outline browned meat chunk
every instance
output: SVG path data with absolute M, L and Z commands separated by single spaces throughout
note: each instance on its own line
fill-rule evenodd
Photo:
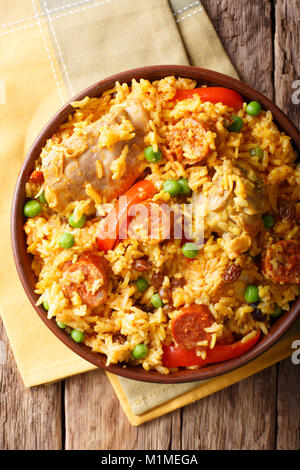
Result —
M 272 245 L 267 249 L 262 261 L 262 266 L 263 274 L 274 282 L 285 283 L 300 284 L 300 246 L 298 241 L 294 240 L 285 241 L 283 240 Z
M 144 149 L 144 137 L 148 127 L 148 117 L 141 103 L 136 99 L 128 99 L 125 105 L 116 106 L 108 115 L 89 125 L 83 134 L 79 135 L 73 134 L 51 150 L 48 154 L 43 157 L 42 165 L 45 181 L 45 194 L 50 207 L 64 214 L 67 205 L 77 200 L 87 199 L 86 184 L 90 184 L 107 203 L 127 190 L 141 174 L 143 161 L 140 157 Z M 99 148 L 99 136 L 112 126 L 120 125 L 125 120 L 131 121 L 134 137 L 117 142 L 111 146 Z M 128 150 L 125 160 L 125 168 L 120 176 L 114 179 L 111 167 L 112 163 L 119 158 L 126 145 L 128 145 Z

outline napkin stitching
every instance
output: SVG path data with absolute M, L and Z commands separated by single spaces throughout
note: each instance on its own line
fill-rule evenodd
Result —
M 79 4 L 89 3 L 95 0 L 83 0 L 76 2 L 67 4 L 67 5 L 60 7 L 56 7 L 52 9 L 49 10 L 49 13 L 56 12 L 54 11 L 59 11 L 76 6 L 81 5 Z
M 61 86 L 56 73 L 54 65 L 47 42 L 47 39 L 41 23 L 40 19 L 38 19 L 38 23 L 39 27 L 43 40 L 46 50 L 50 63 L 51 68 L 55 79 L 62 103 L 64 103 L 64 98 Z M 38 10 L 34 0 L 32 0 L 32 3 L 35 13 L 38 14 Z
M 11 26 L 15 24 L 17 24 L 40 17 L 44 17 L 45 13 L 42 12 L 37 14 L 16 20 L 12 22 L 9 22 L 5 24 L 1 24 L 0 27 L 4 28 L 5 27 Z M 68 8 L 93 1 L 94 0 L 81 0 L 81 1 L 68 4 L 64 6 L 60 7 L 58 7 L 48 10 L 50 14 L 51 13 L 56 11 L 60 11 Z
M 96 7 L 102 5 L 104 5 L 116 2 L 121 0 L 108 0 L 104 1 L 98 2 L 96 4 L 87 6 L 82 8 L 78 9 L 68 12 L 64 13 L 59 15 L 53 16 L 54 19 L 59 18 L 66 16 L 71 15 L 78 12 L 84 11 L 88 9 Z
M 35 26 L 36 26 L 40 23 L 36 22 L 29 25 L 26 25 L 21 27 L 15 28 L 8 31 L 6 31 L 0 34 L 0 37 L 10 33 L 18 31 Z
M 168 384 L 168 386 L 161 388 L 158 390 L 154 392 L 149 395 L 147 393 L 147 396 L 141 399 L 145 400 L 145 398 L 149 399 L 150 398 L 161 394 L 162 393 L 166 392 L 171 386 L 172 389 L 174 384 Z M 138 400 L 134 403 L 139 403 L 139 400 Z M 183 394 L 185 393 L 184 391 Z
M 182 9 L 179 10 L 173 13 L 174 16 L 180 14 L 190 8 L 194 6 L 200 5 L 200 2 L 197 0 L 197 1 L 188 5 Z
M 52 20 L 50 17 L 49 11 L 48 9 L 46 0 L 43 0 L 44 5 L 47 13 L 47 16 L 50 28 L 53 34 L 54 40 L 57 46 L 59 56 L 62 62 L 64 72 L 65 72 L 66 77 L 67 81 L 71 94 L 71 96 L 75 94 L 74 93 L 70 79 L 67 69 L 62 53 L 60 46 L 58 42 L 57 38 L 53 25 Z
M 36 15 L 30 16 L 11 22 L 5 23 L 0 25 L 1 28 L 5 28 L 23 22 L 36 19 L 40 18 L 39 19 L 47 23 L 47 18 L 43 18 L 47 15 L 44 13 L 38 13 L 38 11 Z M 57 7 L 53 9 L 48 10 L 49 15 L 50 14 L 56 11 L 61 11 L 70 7 L 77 6 L 81 4 L 97 0 L 82 0 L 82 1 L 69 4 L 63 7 Z M 36 21 L 35 23 L 11 30 L 4 33 L 0 35 L 0 36 L 8 33 L 17 31 L 28 28 L 34 26 L 38 24 Z M 87 8 L 91 8 L 95 6 L 109 4 L 118 0 L 106 0 L 91 6 Z M 53 15 L 52 19 L 59 18 L 68 14 L 72 14 L 74 12 L 70 12 L 63 15 Z M 83 10 L 79 9 L 75 12 Z
M 184 20 L 204 10 L 203 9 L 202 7 L 185 16 L 181 18 L 177 19 L 176 18 L 176 23 L 182 22 Z
M 75 359 L 67 362 L 65 362 L 59 363 L 55 365 L 50 366 L 37 369 L 28 373 L 27 372 L 23 373 L 24 377 L 28 377 L 33 376 L 47 370 L 54 369 L 58 367 L 65 366 L 67 366 L 71 364 L 75 364 L 78 362 Z
M 31 16 L 17 20 L 12 22 L 1 24 L 0 27 L 4 28 L 7 27 L 12 26 L 16 24 L 30 20 L 32 20 L 36 18 L 41 15 L 33 15 L 35 16 Z M 36 22 L 35 24 L 37 24 Z

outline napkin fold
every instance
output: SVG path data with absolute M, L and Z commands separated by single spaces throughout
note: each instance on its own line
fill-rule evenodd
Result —
M 0 68 L 0 172 L 2 178 L 0 190 L 2 236 L 0 240 L 0 291 L 1 313 L 16 361 L 26 387 L 55 381 L 82 372 L 96 368 L 72 352 L 51 333 L 35 313 L 24 292 L 17 275 L 12 256 L 9 231 L 11 202 L 16 179 L 25 155 L 38 132 L 59 107 L 72 96 L 84 88 L 108 75 L 134 67 L 158 64 L 190 64 L 208 68 L 238 77 L 219 40 L 200 2 L 189 0 L 76 0 L 17 0 L 1 5 L 0 46 L 2 53 Z M 270 356 L 277 362 L 291 353 L 291 342 L 293 338 L 300 338 L 300 325 L 298 321 L 295 333 L 270 350 L 268 360 L 263 356 L 255 361 L 258 365 L 249 366 L 204 383 L 173 385 L 150 385 L 108 375 L 126 413 L 132 424 L 138 424 L 197 399 L 270 365 Z

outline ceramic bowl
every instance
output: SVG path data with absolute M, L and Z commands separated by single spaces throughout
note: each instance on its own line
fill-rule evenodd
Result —
M 273 325 L 268 335 L 262 338 L 250 351 L 235 359 L 205 367 L 198 370 L 188 370 L 182 369 L 168 375 L 162 375 L 155 371 L 147 371 L 140 367 L 125 366 L 121 364 L 113 364 L 106 367 L 106 357 L 102 354 L 94 352 L 83 344 L 76 344 L 68 334 L 57 326 L 54 319 L 48 320 L 45 311 L 41 306 L 36 306 L 38 295 L 34 293 L 36 279 L 31 269 L 32 256 L 26 252 L 25 234 L 23 228 L 24 223 L 23 208 L 25 200 L 25 184 L 34 168 L 34 164 L 47 140 L 60 125 L 65 122 L 69 114 L 74 112 L 70 102 L 83 99 L 85 96 L 98 97 L 106 90 L 111 88 L 116 81 L 129 83 L 134 78 L 138 80 L 142 78 L 152 81 L 171 75 L 197 80 L 198 85 L 219 86 L 231 88 L 244 96 L 246 101 L 256 100 L 260 102 L 264 109 L 272 111 L 275 121 L 281 130 L 291 137 L 295 148 L 300 152 L 300 133 L 283 112 L 267 98 L 257 91 L 244 83 L 225 75 L 208 70 L 190 66 L 164 65 L 166 66 L 149 66 L 126 71 L 109 77 L 96 83 L 84 90 L 74 97 L 59 110 L 42 130 L 33 144 L 26 157 L 18 178 L 12 204 L 11 224 L 12 244 L 15 261 L 19 276 L 25 291 L 33 307 L 42 320 L 59 339 L 80 356 L 98 367 L 127 378 L 146 382 L 167 383 L 177 383 L 197 381 L 214 377 L 240 367 L 259 356 L 277 342 L 296 320 L 300 311 L 300 297 L 295 301 L 288 312 L 282 315 Z

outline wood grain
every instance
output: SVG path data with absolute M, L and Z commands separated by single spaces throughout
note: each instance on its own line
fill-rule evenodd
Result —
M 274 366 L 217 393 L 184 408 L 182 420 L 182 449 L 216 449 L 220 450 L 237 449 L 253 450 L 274 449 L 275 445 L 276 394 L 276 366 Z
M 212 21 L 224 47 L 237 71 L 240 77 L 243 81 L 259 90 L 272 100 L 274 93 L 273 86 L 273 46 L 272 23 L 272 4 L 271 0 L 220 0 L 216 1 L 206 0 L 201 0 L 203 5 Z
M 19 450 L 39 450 L 62 449 L 61 402 L 60 384 L 56 384 L 37 387 L 30 390 L 25 389 L 17 368 L 7 340 L 2 322 L 0 319 L 0 338 L 5 344 L 7 348 L 7 360 L 6 364 L 0 365 L 0 394 L 1 398 L 0 415 L 0 449 Z
M 293 81 L 298 81 L 297 89 L 300 90 L 300 62 L 299 58 L 300 42 L 300 4 L 299 0 L 277 0 L 275 3 L 275 11 L 276 15 L 275 26 L 275 44 L 274 42 L 276 62 L 275 63 L 275 75 L 274 73 L 276 96 L 276 103 L 286 112 L 296 125 L 300 126 L 300 104 L 297 105 L 292 102 L 292 96 L 296 89 L 292 87 Z M 300 93 L 298 93 L 298 100 L 300 97 Z
M 160 450 L 180 448 L 180 410 L 148 423 L 138 428 L 131 426 L 121 408 L 118 400 L 112 389 L 104 372 L 97 370 L 86 374 L 66 379 L 65 393 L 66 449 L 156 449 Z
M 276 447 L 280 450 L 300 450 L 300 365 L 294 365 L 290 358 L 278 364 L 278 386 L 277 409 L 277 438 Z

